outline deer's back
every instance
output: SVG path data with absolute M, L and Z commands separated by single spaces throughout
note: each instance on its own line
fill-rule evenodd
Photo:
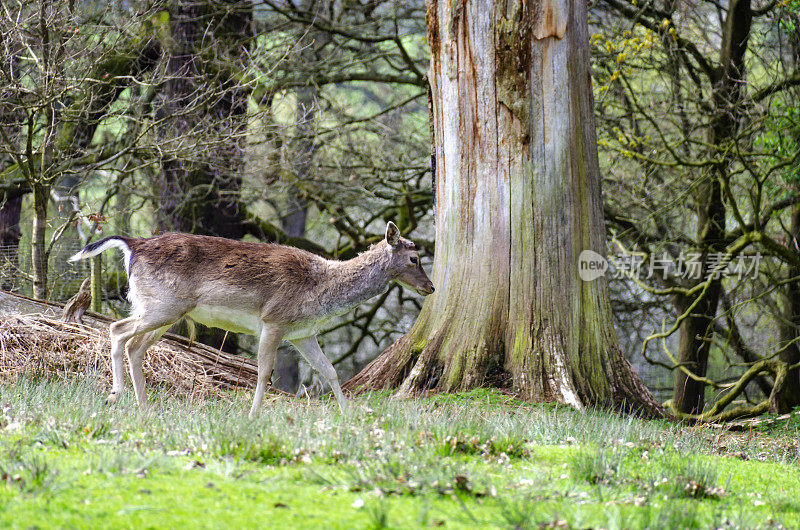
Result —
M 144 239 L 132 239 L 127 242 L 131 250 L 131 289 L 139 299 L 155 298 L 167 303 L 172 300 L 191 309 L 199 306 L 215 308 L 229 308 L 271 320 L 289 322 L 307 317 L 314 314 L 315 292 L 326 270 L 326 262 L 323 258 L 302 250 L 281 245 L 238 241 L 215 237 L 175 233 Z

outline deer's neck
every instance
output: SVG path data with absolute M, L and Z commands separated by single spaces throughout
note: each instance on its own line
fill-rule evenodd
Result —
M 328 278 L 324 283 L 319 301 L 325 312 L 333 312 L 346 311 L 375 296 L 385 291 L 391 279 L 387 267 L 386 249 L 380 246 L 363 253 L 351 260 L 340 262 L 329 262 Z

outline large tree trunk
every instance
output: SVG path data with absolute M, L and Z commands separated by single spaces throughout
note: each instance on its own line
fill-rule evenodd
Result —
M 156 186 L 160 199 L 158 224 L 161 231 L 174 230 L 239 239 L 248 232 L 243 208 L 240 202 L 241 171 L 243 164 L 248 90 L 231 79 L 220 78 L 213 63 L 240 60 L 247 55 L 252 18 L 252 4 L 239 0 L 229 0 L 222 2 L 193 2 L 182 0 L 176 4 L 170 15 L 170 46 L 165 46 L 168 77 L 162 91 L 165 101 L 161 114 L 170 118 L 160 132 L 163 136 L 179 143 L 191 139 L 197 143 L 192 150 L 182 149 L 162 161 L 160 177 Z M 197 338 L 201 342 L 235 354 L 238 348 L 238 337 L 219 329 L 199 328 Z M 214 60 L 206 62 L 205 56 L 215 53 Z
M 16 279 L 18 272 L 18 255 L 21 236 L 20 222 L 23 193 L 12 193 L 7 191 L 0 196 L 0 277 L 2 281 L 0 288 L 7 291 L 14 291 L 18 285 Z
M 782 344 L 785 348 L 780 355 L 780 359 L 790 365 L 800 363 L 800 346 L 797 341 L 800 334 L 800 282 L 796 281 L 787 284 L 786 297 L 784 308 L 784 320 L 781 327 L 781 338 Z M 787 373 L 785 386 L 778 400 L 779 410 L 775 412 L 787 412 L 800 405 L 800 369 L 794 369 Z M 795 204 L 791 214 L 789 246 L 797 250 L 800 243 L 800 204 Z M 789 278 L 795 278 L 800 277 L 800 267 L 789 267 Z
M 282 232 L 293 237 L 301 237 L 305 235 L 308 209 L 308 202 L 302 195 L 299 185 L 308 177 L 314 150 L 314 144 L 312 137 L 316 90 L 312 87 L 305 87 L 297 91 L 298 106 L 296 113 L 298 133 L 300 137 L 299 148 L 297 152 L 295 166 L 297 183 L 290 183 L 287 190 L 287 200 L 286 209 L 280 220 Z M 273 378 L 278 389 L 290 392 L 297 390 L 300 382 L 299 362 L 292 348 L 283 347 L 279 349 L 276 357 Z
M 584 282 L 578 278 L 578 256 L 587 248 L 603 254 L 605 243 L 590 75 L 586 5 L 580 0 L 530 2 L 485 0 L 449 2 L 432 0 L 428 5 L 428 22 L 432 59 L 429 77 L 432 91 L 436 155 L 436 250 L 433 281 L 438 290 L 428 298 L 414 327 L 347 384 L 348 388 L 384 388 L 399 385 L 401 393 L 411 394 L 427 390 L 452 391 L 486 384 L 509 387 L 524 399 L 565 403 L 581 408 L 589 404 L 640 411 L 651 416 L 664 413 L 619 350 L 612 323 L 605 279 Z
M 729 174 L 734 157 L 727 145 L 735 136 L 738 130 L 741 118 L 740 102 L 745 81 L 745 65 L 744 61 L 752 21 L 751 0 L 732 0 L 729 4 L 723 34 L 720 56 L 721 71 L 715 81 L 713 94 L 714 112 L 711 123 L 709 144 L 724 152 L 719 163 L 697 186 L 694 196 L 697 212 L 697 249 L 703 260 L 702 272 L 705 277 L 713 267 L 707 260 L 708 254 L 724 252 L 726 210 L 723 195 L 723 185 Z M 696 375 L 705 377 L 721 288 L 720 282 L 714 279 L 703 298 L 681 324 L 678 361 Z M 680 412 L 699 415 L 703 411 L 705 399 L 705 383 L 691 377 L 682 370 L 675 370 L 673 405 Z M 677 297 L 676 306 L 682 314 L 691 304 L 694 298 Z
M 176 141 L 175 146 L 187 141 L 197 142 L 193 149 L 182 148 L 163 159 L 158 189 L 161 201 L 159 227 L 162 231 L 175 230 L 239 239 L 247 233 L 239 195 L 248 94 L 247 88 L 237 86 L 234 80 L 220 79 L 212 61 L 206 61 L 202 55 L 214 53 L 217 61 L 233 60 L 246 56 L 247 38 L 251 33 L 252 6 L 240 0 L 229 0 L 225 2 L 178 2 L 170 15 L 170 46 L 165 46 L 168 78 L 161 92 L 166 104 L 159 114 L 168 118 L 161 131 L 164 138 Z
M 15 290 L 18 285 L 17 281 L 19 258 L 19 248 L 21 237 L 20 220 L 23 195 L 31 190 L 27 184 L 19 180 L 15 182 L 0 182 L 1 187 L 0 192 L 0 277 L 2 281 L 0 288 L 7 291 Z M 13 103 L 9 101 L 2 101 L 0 105 L 0 125 L 5 138 L 13 139 L 11 143 L 18 142 L 21 129 L 21 114 Z M 17 81 L 19 69 L 19 58 L 18 51 L 14 50 L 8 40 L 0 36 L 0 43 L 6 50 L 0 62 L 5 71 L 10 73 L 10 79 L 4 78 L 5 82 Z M 10 154 L 0 153 L 0 175 L 16 162 Z M 12 145 L 5 148 L 10 149 L 16 146 Z
M 720 279 L 712 281 L 704 296 L 681 323 L 679 330 L 680 334 L 678 354 L 678 361 L 694 374 L 702 377 L 706 375 L 709 354 L 721 289 Z M 701 269 L 702 281 L 713 268 L 708 260 L 709 254 L 724 252 L 725 222 L 725 208 L 720 181 L 713 175 L 708 181 L 697 186 L 695 196 L 698 224 L 697 237 L 698 249 L 703 265 Z M 699 414 L 703 412 L 705 396 L 705 383 L 690 376 L 682 370 L 675 370 L 675 384 L 672 402 L 678 411 L 691 414 Z M 684 314 L 695 300 L 695 297 L 675 296 L 675 305 L 679 314 Z
M 273 379 L 276 388 L 289 392 L 294 392 L 298 388 L 300 380 L 299 360 L 291 347 L 280 347 L 277 353 L 275 361 Z M 299 196 L 298 189 L 294 186 L 290 186 L 288 193 L 287 208 L 286 212 L 281 218 L 281 228 L 288 236 L 301 237 L 305 235 L 308 206 L 305 200 Z
M 786 284 L 786 298 L 783 313 L 784 320 L 781 327 L 781 341 L 783 346 L 789 344 L 780 356 L 781 360 L 790 365 L 800 363 L 800 345 L 796 342 L 800 336 L 800 280 Z M 786 384 L 782 393 L 778 399 L 778 412 L 787 412 L 800 405 L 800 368 L 787 372 Z M 800 251 L 800 204 L 796 204 L 792 207 L 789 228 L 788 246 L 796 251 Z M 794 24 L 794 29 L 789 35 L 789 42 L 791 47 L 793 64 L 796 69 L 800 68 L 800 13 L 794 13 L 791 19 Z M 788 278 L 795 278 L 800 277 L 800 267 L 789 266 Z M 800 129 L 795 128 L 795 141 L 800 143 Z M 794 90 L 795 100 L 800 95 L 800 91 Z M 800 194 L 800 187 L 796 187 L 793 193 Z
M 47 275 L 48 271 L 47 266 L 47 251 L 45 241 L 45 237 L 47 226 L 47 215 L 49 195 L 49 188 L 42 184 L 34 185 L 33 193 L 34 201 L 34 216 L 32 228 L 32 233 L 31 254 L 32 260 L 33 294 L 34 298 L 43 299 L 47 299 L 48 280 Z

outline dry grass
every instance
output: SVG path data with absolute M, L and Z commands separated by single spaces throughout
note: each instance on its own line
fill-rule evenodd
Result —
M 71 376 L 91 376 L 111 385 L 108 327 L 105 322 L 92 320 L 91 324 L 68 323 L 43 315 L 15 315 L 1 314 L 0 319 L 0 381 L 16 381 L 21 375 L 58 377 Z M 178 395 L 207 395 L 221 389 L 246 388 L 255 386 L 256 367 L 252 361 L 243 357 L 229 355 L 175 336 L 169 336 L 151 347 L 145 356 L 144 371 L 149 384 L 162 385 Z

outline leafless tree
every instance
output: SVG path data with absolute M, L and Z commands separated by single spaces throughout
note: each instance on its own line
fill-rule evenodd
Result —
M 648 310 L 665 324 L 656 323 L 642 341 L 641 353 L 674 373 L 671 406 L 674 412 L 689 418 L 720 419 L 787 410 L 800 403 L 795 300 L 799 259 L 793 221 L 799 198 L 796 173 L 798 162 L 796 92 L 800 77 L 790 43 L 794 38 L 786 22 L 797 15 L 771 1 L 760 5 L 750 1 L 677 3 L 670 1 L 642 4 L 620 0 L 601 0 L 597 9 L 594 45 L 601 160 L 607 160 L 606 215 L 614 234 L 612 245 L 620 257 L 638 255 L 647 264 L 663 259 L 677 265 L 647 277 L 628 276 L 618 291 L 622 300 L 647 300 Z M 762 256 L 755 279 L 724 274 L 736 263 Z M 707 389 L 719 395 L 706 407 Z M 734 403 L 741 394 L 753 403 Z M 689 260 L 696 261 L 697 270 L 690 270 Z M 773 340 L 781 328 L 783 339 Z M 709 374 L 710 363 L 718 366 Z M 676 333 L 678 341 L 667 342 Z

